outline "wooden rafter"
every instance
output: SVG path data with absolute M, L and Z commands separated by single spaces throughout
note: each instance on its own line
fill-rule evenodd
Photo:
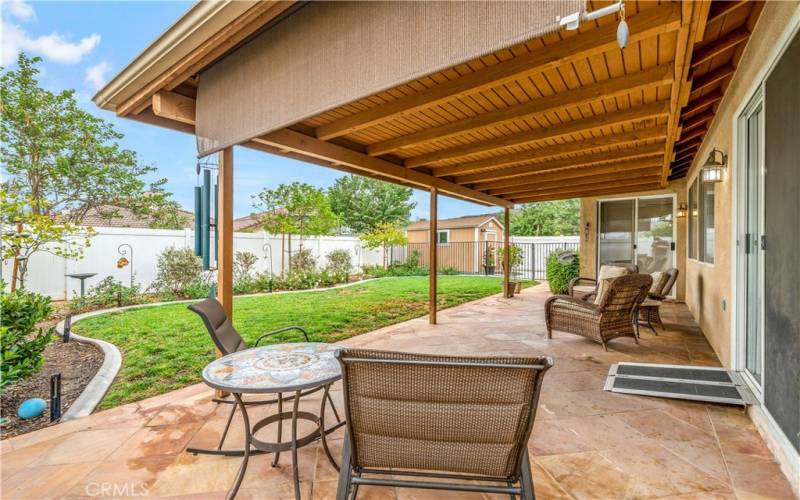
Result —
M 658 165 L 651 165 L 639 168 L 627 170 L 623 172 L 601 173 L 593 174 L 584 172 L 580 172 L 572 178 L 564 176 L 562 172 L 557 172 L 556 175 L 550 174 L 551 178 L 548 179 L 544 173 L 541 177 L 532 177 L 532 182 L 528 182 L 510 187 L 488 190 L 489 194 L 496 195 L 507 195 L 517 193 L 529 193 L 560 186 L 575 186 L 590 185 L 633 177 L 639 178 L 643 176 L 654 175 L 659 175 Z
M 528 53 L 435 86 L 418 93 L 409 95 L 343 118 L 317 128 L 316 137 L 326 140 L 351 133 L 376 124 L 484 90 L 507 83 L 519 78 L 529 77 L 581 59 L 615 49 L 617 45 L 616 36 L 616 25 L 608 24 L 545 48 Z M 680 8 L 673 4 L 650 9 L 629 18 L 630 44 L 678 29 L 680 22 Z
M 648 121 L 668 114 L 668 101 L 660 101 L 653 103 L 595 116 L 589 118 L 567 122 L 556 126 L 546 127 L 479 142 L 428 153 L 407 159 L 404 163 L 407 167 L 412 167 L 440 161 L 456 159 L 475 154 L 498 150 L 513 146 L 535 143 L 550 139 L 558 138 L 578 133 L 588 133 L 612 126 L 624 124 L 634 124 L 642 128 L 655 124 Z
M 616 78 L 536 99 L 525 103 L 507 107 L 461 120 L 384 141 L 368 146 L 367 151 L 371 156 L 378 156 L 405 148 L 419 145 L 480 129 L 503 125 L 513 121 L 542 115 L 567 108 L 572 108 L 673 83 L 672 65 L 666 64 L 651 69 Z
M 680 109 L 686 104 L 692 83 L 689 82 L 689 68 L 692 58 L 694 43 L 694 38 L 699 24 L 705 25 L 705 20 L 700 20 L 701 15 L 708 15 L 709 9 L 702 7 L 703 2 L 710 2 L 710 0 L 700 0 L 696 2 L 681 2 L 682 14 L 681 28 L 678 33 L 674 63 L 674 71 L 676 79 L 670 95 L 670 111 L 667 127 L 668 131 L 662 167 L 662 187 L 666 185 L 667 177 L 669 173 L 669 165 L 674 144 L 679 134 L 679 119 Z
M 457 184 L 471 184 L 477 182 L 524 176 L 539 171 L 544 171 L 562 167 L 566 168 L 622 161 L 630 159 L 663 155 L 664 142 L 661 142 L 638 147 L 622 149 L 611 152 L 602 152 L 550 161 L 529 165 L 521 165 L 461 176 L 454 177 Z
M 527 175 L 514 178 L 508 178 L 499 180 L 476 183 L 472 187 L 477 190 L 484 191 L 503 188 L 513 187 L 522 184 L 529 183 L 532 179 L 553 178 L 557 175 L 563 178 L 575 178 L 584 175 L 604 173 L 612 173 L 616 172 L 620 173 L 647 167 L 661 165 L 661 159 L 658 155 L 654 157 L 621 161 L 605 164 L 547 170 L 543 172 L 533 172 Z
M 732 0 L 728 1 L 714 2 L 714 12 L 710 14 L 707 23 L 710 24 L 716 22 L 735 10 L 751 2 L 749 0 Z
M 533 196 L 525 197 L 512 198 L 513 203 L 525 203 L 541 201 L 599 196 L 614 194 L 636 193 L 644 191 L 655 190 L 661 188 L 659 180 L 652 182 L 644 182 L 635 180 L 631 180 L 626 182 L 618 182 L 613 185 L 608 186 L 604 185 L 594 189 L 558 190 L 540 193 Z
M 689 102 L 682 114 L 682 118 L 686 118 L 705 110 L 714 105 L 722 99 L 723 95 L 721 91 L 716 91 Z
M 662 125 L 615 135 L 605 135 L 584 140 L 550 146 L 522 152 L 499 156 L 448 166 L 434 168 L 433 173 L 438 177 L 465 174 L 522 163 L 542 161 L 571 154 L 600 150 L 635 144 L 654 139 L 662 139 L 666 137 L 666 129 Z
M 628 178 L 611 178 L 606 181 L 598 181 L 590 182 L 585 179 L 580 179 L 575 182 L 559 182 L 546 184 L 524 191 L 517 192 L 509 195 L 514 199 L 556 192 L 572 192 L 580 190 L 611 188 L 630 184 L 651 183 L 656 184 L 660 182 L 661 173 L 659 167 L 649 169 L 651 171 L 640 172 L 635 180 Z
M 694 81 L 692 88 L 691 93 L 696 93 L 711 87 L 720 83 L 721 81 L 730 76 L 735 72 L 735 68 L 732 65 L 728 64 L 700 77 Z
M 693 69 L 710 60 L 724 52 L 741 44 L 746 42 L 750 36 L 750 32 L 745 26 L 731 32 L 721 39 L 716 41 L 712 45 L 705 46 L 698 50 L 691 62 L 691 68 Z
M 686 120 L 682 125 L 682 131 L 687 132 L 700 126 L 705 124 L 713 119 L 715 115 L 714 111 L 709 110 L 704 113 L 694 116 Z
M 680 140 L 676 142 L 675 147 L 680 148 L 684 147 L 688 144 L 695 141 L 702 142 L 702 138 L 707 132 L 707 128 L 702 128 L 702 127 L 693 130 L 687 133 L 682 133 L 680 136 Z

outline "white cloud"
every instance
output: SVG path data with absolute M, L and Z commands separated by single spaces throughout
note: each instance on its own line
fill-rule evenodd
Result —
M 0 42 L 0 65 L 7 66 L 16 61 L 18 54 L 23 51 L 30 55 L 38 55 L 49 61 L 65 64 L 73 64 L 78 62 L 100 44 L 100 35 L 94 33 L 75 42 L 61 34 L 55 32 L 47 35 L 36 36 L 19 26 L 8 22 L 6 17 L 15 17 L 21 20 L 29 20 L 35 18 L 35 13 L 32 6 L 22 1 L 3 2 L 3 18 L 0 22 L 0 28 L 2 35 Z
M 35 19 L 36 15 L 32 6 L 28 3 L 22 0 L 2 1 L 2 8 L 5 13 L 18 19 L 24 21 Z
M 111 67 L 105 60 L 86 69 L 85 77 L 85 81 L 90 84 L 93 90 L 99 90 L 107 81 L 107 73 Z

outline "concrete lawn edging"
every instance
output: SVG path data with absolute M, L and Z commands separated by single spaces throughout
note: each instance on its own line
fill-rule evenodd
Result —
M 122 354 L 116 346 L 106 341 L 83 336 L 70 332 L 70 339 L 83 343 L 94 345 L 101 350 L 104 356 L 104 360 L 98 371 L 66 412 L 62 415 L 61 423 L 78 418 L 85 417 L 91 414 L 105 395 L 113 382 L 121 367 L 122 361 Z M 196 302 L 203 299 L 185 299 L 185 300 L 139 304 L 98 310 L 79 314 L 72 317 L 73 324 L 87 318 L 105 314 L 111 314 L 139 308 L 154 307 Z M 325 291 L 349 287 L 373 281 L 391 278 L 373 278 L 324 288 L 317 288 L 302 290 L 291 290 L 263 293 L 239 295 L 234 298 Z M 61 320 L 56 326 L 56 332 L 63 337 L 65 321 Z

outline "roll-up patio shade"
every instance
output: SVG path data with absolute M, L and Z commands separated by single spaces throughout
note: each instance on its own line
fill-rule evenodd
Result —
M 232 145 L 241 143 L 333 108 L 556 30 L 559 17 L 584 9 L 584 0 L 549 0 L 526 2 L 311 2 L 281 22 L 255 37 L 201 74 L 196 103 L 196 130 L 198 153 L 203 156 Z

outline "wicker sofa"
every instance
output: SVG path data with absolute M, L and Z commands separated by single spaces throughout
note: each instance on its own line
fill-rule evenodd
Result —
M 652 276 L 643 274 L 630 274 L 607 279 L 602 281 L 594 301 L 582 298 L 559 295 L 548 298 L 545 303 L 545 315 L 548 339 L 552 339 L 552 331 L 557 330 L 583 336 L 601 344 L 607 352 L 607 342 L 618 337 L 632 337 L 638 343 L 635 315 L 638 307 L 645 299 L 652 284 Z

